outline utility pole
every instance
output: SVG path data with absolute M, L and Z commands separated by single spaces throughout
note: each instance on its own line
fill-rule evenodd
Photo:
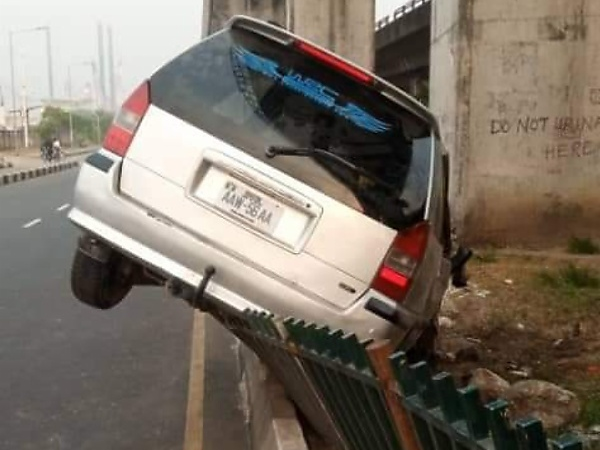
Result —
M 49 92 L 50 100 L 54 99 L 54 90 L 53 75 L 52 56 L 51 35 L 51 31 L 49 26 L 41 27 L 41 29 L 44 29 L 46 33 L 47 55 L 48 72 L 48 76 Z
M 21 104 L 22 102 L 21 111 L 22 123 L 24 131 L 24 147 L 29 149 L 29 130 L 27 102 L 26 88 L 23 84 L 21 95 Z
M 98 23 L 97 32 L 98 30 L 98 52 L 99 74 L 99 102 L 102 109 L 106 106 L 106 93 L 105 70 L 104 45 L 104 38 L 103 27 L 101 23 Z
M 71 64 L 67 68 L 67 73 L 68 79 L 67 84 L 68 94 L 69 106 L 68 110 L 69 116 L 69 142 L 70 148 L 73 148 L 74 135 L 73 130 L 73 108 L 72 85 L 71 68 Z
M 116 92 L 114 66 L 114 57 L 113 38 L 112 29 L 110 26 L 108 29 L 108 55 L 109 63 L 108 61 L 109 69 L 110 98 L 110 105 L 111 111 L 116 111 Z
M 12 103 L 12 110 L 17 111 L 17 101 L 16 88 L 15 73 L 14 54 L 13 35 L 19 33 L 24 33 L 36 31 L 45 31 L 46 35 L 46 44 L 48 79 L 48 87 L 50 100 L 54 98 L 54 85 L 53 81 L 52 58 L 51 31 L 50 26 L 42 26 L 14 31 L 9 31 L 9 45 L 10 61 L 11 81 Z
M 13 116 L 13 120 L 12 125 L 14 129 L 16 121 L 14 116 L 16 109 L 16 100 L 15 77 L 14 57 L 13 42 L 13 32 L 9 30 L 9 44 L 10 60 L 11 82 L 12 106 Z

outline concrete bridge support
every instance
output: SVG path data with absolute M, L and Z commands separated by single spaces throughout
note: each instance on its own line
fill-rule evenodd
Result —
M 211 33 L 217 31 L 232 15 L 243 14 L 267 20 L 273 20 L 302 36 L 341 55 L 362 66 L 372 68 L 374 61 L 374 0 L 204 0 L 205 29 Z
M 460 233 L 472 241 L 505 244 L 563 244 L 569 236 L 600 236 L 600 3 L 596 0 L 446 0 L 433 2 L 430 87 L 432 109 L 440 117 L 445 140 L 452 154 L 452 204 L 458 215 Z

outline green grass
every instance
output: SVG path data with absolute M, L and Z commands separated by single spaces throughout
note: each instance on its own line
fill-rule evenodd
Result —
M 600 288 L 600 276 L 594 271 L 590 269 L 578 267 L 571 263 L 566 266 L 561 268 L 557 272 L 552 272 L 545 270 L 538 274 L 541 284 L 548 287 L 559 289 L 575 290 L 582 289 L 596 289 Z
M 591 238 L 586 238 L 572 237 L 568 243 L 568 252 L 572 254 L 585 255 L 592 255 L 600 253 L 600 248 Z
M 581 424 L 587 427 L 594 425 L 600 425 L 600 396 L 592 396 L 587 399 L 585 399 L 580 418 Z
M 474 258 L 478 261 L 482 263 L 494 263 L 498 261 L 498 256 L 495 250 L 491 249 L 493 250 L 487 250 L 475 253 Z

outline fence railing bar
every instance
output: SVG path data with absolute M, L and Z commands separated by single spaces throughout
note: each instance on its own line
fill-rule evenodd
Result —
M 411 418 L 401 402 L 396 387 L 396 382 L 390 360 L 392 353 L 392 345 L 388 342 L 383 342 L 379 343 L 372 343 L 367 348 L 367 353 L 374 371 L 377 376 L 388 406 L 392 420 L 397 431 L 398 438 L 401 440 L 403 450 L 421 450 L 419 444 Z
M 479 390 L 473 386 L 468 386 L 458 390 L 459 396 L 459 403 L 462 409 L 465 419 L 469 436 L 476 440 L 486 439 L 489 435 L 489 428 L 486 420 L 485 411 L 479 396 Z
M 489 426 L 496 450 L 511 450 L 517 448 L 516 434 L 514 430 L 510 429 L 507 415 L 508 403 L 504 400 L 498 400 L 485 405 Z
M 372 442 L 365 434 L 361 432 L 361 421 L 359 417 L 356 417 L 356 412 L 353 408 L 348 395 L 347 387 L 341 387 L 340 377 L 344 375 L 320 366 L 315 362 L 311 361 L 315 371 L 318 375 L 318 379 L 323 381 L 329 390 L 329 394 L 328 399 L 334 404 L 338 405 L 336 415 L 339 421 L 343 421 L 347 423 L 357 449 L 367 449 Z M 339 393 L 339 388 L 347 390 L 345 395 L 344 392 Z
M 433 385 L 431 369 L 425 362 L 420 362 L 409 367 L 414 374 L 418 389 L 418 395 L 426 408 L 431 409 L 438 406 L 438 403 Z
M 335 381 L 337 386 L 342 388 L 340 395 L 348 405 L 348 412 L 351 416 L 355 426 L 365 434 L 366 445 L 365 450 L 374 445 L 379 449 L 386 449 L 385 443 L 376 427 L 372 427 L 371 417 L 367 408 L 367 404 L 372 410 L 372 406 L 360 388 L 361 384 L 358 380 L 355 380 L 345 372 L 339 372 L 333 371 L 332 375 Z M 338 348 L 342 353 L 342 362 L 356 366 L 356 356 L 353 351 L 354 342 L 351 335 L 344 335 L 338 342 Z
M 550 441 L 551 449 L 554 450 L 583 450 L 583 443 L 576 435 L 570 434 L 569 435 L 563 436 L 555 440 Z
M 325 369 L 319 366 L 317 363 L 310 360 L 302 360 L 302 363 L 315 382 L 317 386 L 319 386 L 323 393 L 323 400 L 329 407 L 332 413 L 332 418 L 338 425 L 343 432 L 348 445 L 354 450 L 360 450 L 364 447 L 365 443 L 361 441 L 361 437 L 349 419 L 344 413 L 345 407 L 336 395 L 330 379 Z
M 394 450 L 398 449 L 399 443 L 396 433 L 390 418 L 389 411 L 385 402 L 385 398 L 379 387 L 380 386 L 370 386 L 363 384 L 359 384 L 358 389 L 362 389 L 373 413 L 381 435 L 384 439 L 386 445 L 384 448 L 390 450 Z
M 390 356 L 390 361 L 395 378 L 402 393 L 406 397 L 410 397 L 418 393 L 418 386 L 413 372 L 408 369 L 407 358 L 405 352 L 397 352 Z
M 405 4 L 394 10 L 391 14 L 387 15 L 376 21 L 376 30 L 380 30 L 413 11 L 421 7 L 425 4 L 430 2 L 433 0 L 414 0 L 409 3 Z
M 305 412 L 309 413 L 311 411 L 320 412 L 330 425 L 323 424 L 326 428 L 333 427 L 332 432 L 334 433 L 340 444 L 345 445 L 344 438 L 336 427 L 334 423 L 329 409 L 325 408 L 323 403 L 323 399 L 314 385 L 313 379 L 305 374 L 305 369 L 297 358 L 295 358 L 294 353 L 289 351 L 289 347 L 281 346 L 282 342 L 272 338 L 267 339 L 264 335 L 261 343 L 261 339 L 252 339 L 251 331 L 259 331 L 247 329 L 243 331 L 247 337 L 243 340 L 247 342 L 261 358 L 265 362 L 271 362 L 270 367 L 280 380 L 285 380 L 288 388 L 291 392 L 292 396 L 299 404 L 304 406 Z M 247 325 L 252 326 L 258 325 L 252 320 L 248 320 Z M 246 318 L 248 319 L 252 316 L 247 313 Z
M 435 391 L 443 414 L 446 421 L 451 424 L 460 420 L 463 419 L 462 412 L 459 405 L 459 397 L 452 376 L 448 373 L 443 372 L 432 377 L 433 386 Z
M 542 423 L 539 419 L 532 418 L 517 421 L 516 425 L 517 439 L 519 444 L 519 448 L 523 450 L 548 450 L 547 438 Z
M 519 420 L 513 427 L 507 417 L 507 402 L 500 400 L 483 406 L 477 389 L 471 385 L 458 390 L 451 375 L 447 373 L 432 374 L 430 367 L 425 363 L 409 365 L 404 352 L 392 353 L 391 347 L 385 342 L 359 341 L 356 335 L 293 319 L 281 321 L 266 313 L 247 313 L 242 317 L 222 315 L 219 319 L 253 349 L 282 381 L 303 411 L 313 412 L 322 421 L 327 420 L 327 426 L 314 426 L 345 450 L 550 450 L 582 450 L 582 442 L 576 435 L 567 435 L 548 442 L 542 423 L 536 419 Z M 404 11 L 428 1 L 416 0 Z

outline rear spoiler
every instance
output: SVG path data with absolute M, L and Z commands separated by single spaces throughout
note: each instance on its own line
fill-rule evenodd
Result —
M 367 73 L 375 80 L 373 87 L 390 100 L 398 104 L 405 109 L 425 121 L 432 129 L 435 135 L 439 137 L 440 135 L 439 125 L 432 112 L 414 98 L 385 80 L 344 58 L 312 42 L 300 37 L 277 25 L 250 17 L 241 15 L 233 16 L 226 24 L 224 28 L 232 28 L 243 29 L 262 36 L 286 46 L 291 46 L 296 40 L 301 40 L 306 42 L 358 69 Z

